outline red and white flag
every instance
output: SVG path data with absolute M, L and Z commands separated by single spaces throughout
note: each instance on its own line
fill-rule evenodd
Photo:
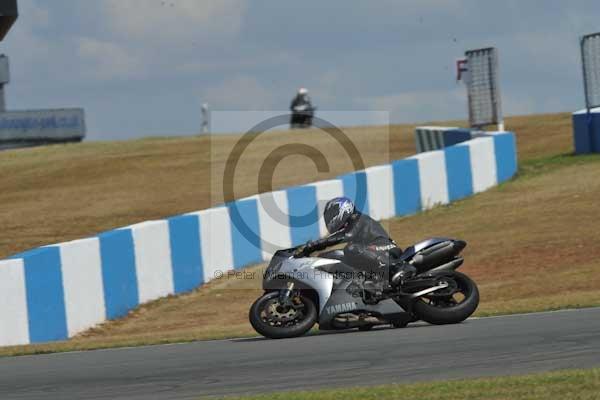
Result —
M 457 77 L 456 78 L 457 82 L 461 80 L 467 84 L 471 83 L 470 82 L 470 73 L 468 63 L 468 59 L 458 59 L 456 62 L 457 73 Z

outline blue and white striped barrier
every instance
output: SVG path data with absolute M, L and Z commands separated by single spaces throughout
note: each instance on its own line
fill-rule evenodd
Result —
M 101 234 L 96 237 L 35 249 L 0 262 L 0 345 L 5 346 L 63 340 L 106 320 L 122 317 L 138 305 L 167 295 L 187 292 L 210 280 L 221 272 L 263 262 L 278 248 L 289 247 L 325 235 L 326 231 L 321 217 L 324 203 L 333 197 L 345 195 L 354 199 L 362 211 L 378 219 L 411 214 L 472 195 L 511 178 L 517 171 L 516 145 L 513 133 L 497 133 L 485 138 L 474 139 L 443 150 L 424 153 L 385 165 L 372 167 L 333 179 L 241 199 L 226 205 L 163 220 L 145 222 Z
M 416 128 L 415 129 L 415 140 L 417 153 L 439 150 L 463 142 L 480 137 L 484 137 L 488 135 L 488 132 L 469 128 L 448 127 L 430 126 L 421 126 Z

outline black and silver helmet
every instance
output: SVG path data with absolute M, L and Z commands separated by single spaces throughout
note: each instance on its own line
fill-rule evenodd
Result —
M 338 197 L 340 198 L 335 198 L 327 202 L 324 211 L 324 219 L 327 230 L 331 233 L 337 232 L 339 230 L 344 226 L 355 212 L 355 205 L 351 200 L 345 197 Z

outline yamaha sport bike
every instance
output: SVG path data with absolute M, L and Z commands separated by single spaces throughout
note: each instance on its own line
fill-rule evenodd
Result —
M 363 287 L 365 280 L 357 271 L 344 263 L 343 250 L 330 250 L 312 256 L 296 251 L 303 246 L 277 251 L 272 258 L 263 277 L 264 294 L 252 304 L 249 314 L 250 323 L 258 333 L 269 338 L 287 338 L 303 335 L 318 323 L 320 330 L 343 330 L 353 328 L 368 330 L 377 325 L 391 325 L 398 328 L 404 327 L 409 323 L 422 320 L 432 324 L 453 324 L 462 322 L 474 313 L 479 303 L 479 293 L 476 284 L 466 275 L 456 271 L 463 263 L 464 259 L 459 256 L 467 242 L 445 238 L 432 238 L 410 247 L 396 258 L 396 262 L 407 262 L 416 268 L 416 275 L 395 285 L 385 285 L 384 291 L 375 296 Z

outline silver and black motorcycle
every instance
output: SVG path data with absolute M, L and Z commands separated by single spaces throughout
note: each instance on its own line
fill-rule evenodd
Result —
M 466 246 L 466 242 L 445 238 L 432 238 L 407 248 L 396 260 L 411 263 L 416 269 L 416 275 L 395 285 L 386 285 L 385 291 L 376 298 L 363 288 L 364 278 L 354 269 L 344 263 L 343 250 L 333 250 L 322 252 L 315 257 L 299 255 L 297 251 L 301 246 L 276 252 L 266 270 L 263 279 L 264 294 L 252 304 L 249 314 L 250 323 L 258 333 L 269 338 L 288 338 L 303 335 L 317 323 L 320 330 L 343 330 L 353 328 L 365 331 L 377 325 L 390 325 L 399 328 L 420 320 L 433 324 L 453 324 L 462 322 L 474 313 L 479 303 L 479 293 L 476 284 L 466 275 L 456 271 L 465 261 L 459 255 Z
M 317 108 L 308 103 L 309 104 L 301 104 L 292 108 L 292 113 L 290 119 L 290 129 L 308 128 L 312 127 L 313 123 L 313 118 Z

